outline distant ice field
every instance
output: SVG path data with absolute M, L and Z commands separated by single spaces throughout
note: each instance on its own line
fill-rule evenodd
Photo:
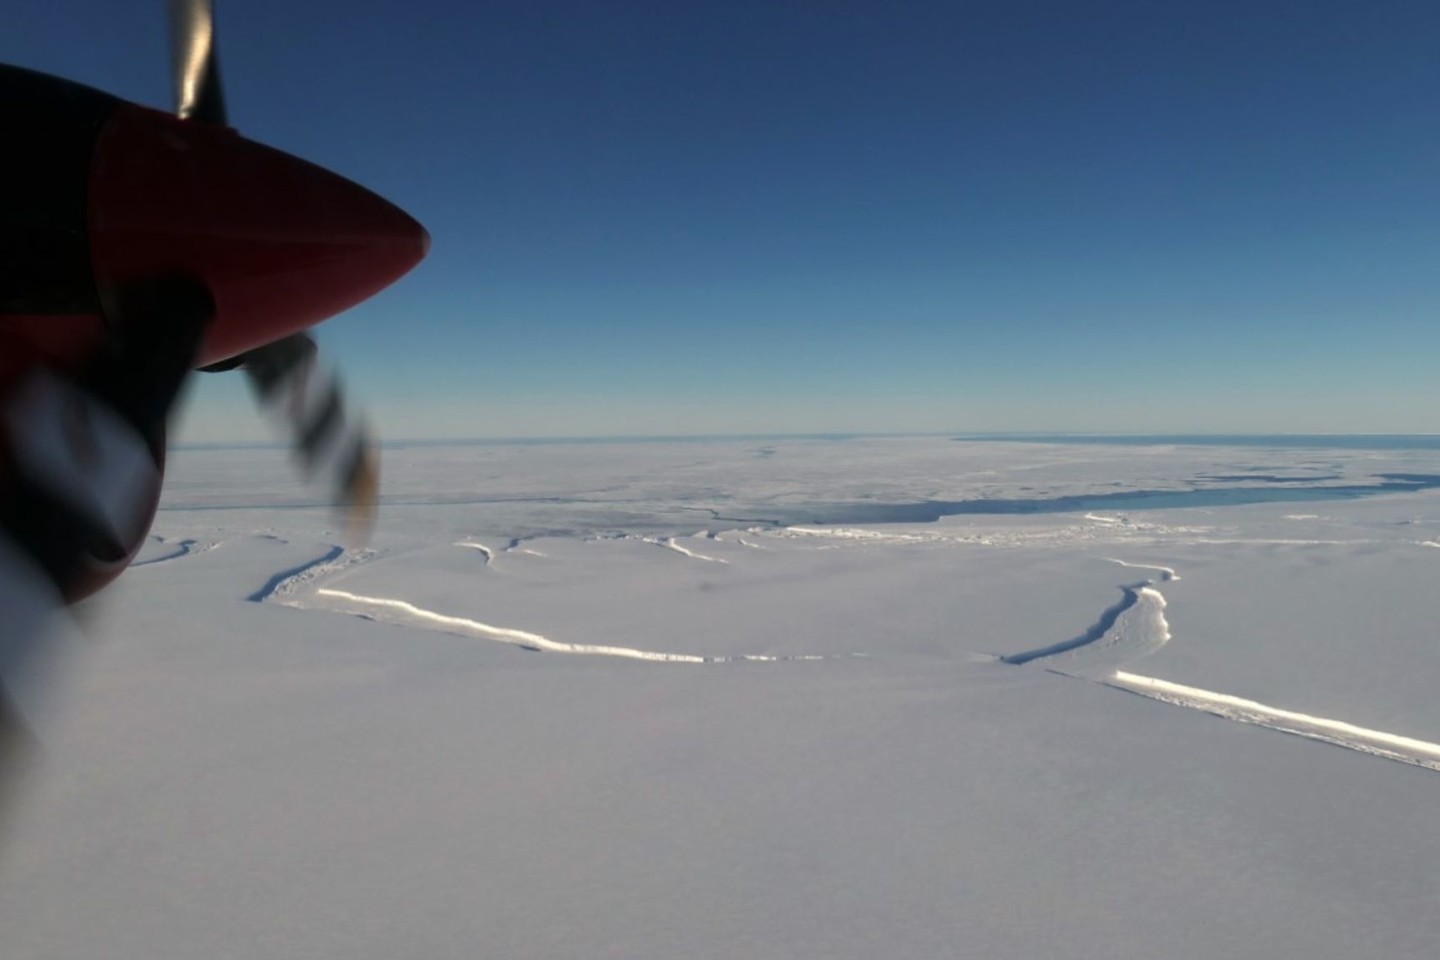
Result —
M 1440 833 L 1432 828 L 1439 795 L 1440 451 L 1424 446 L 1035 442 L 939 438 L 747 439 L 704 442 L 415 445 L 387 449 L 381 525 L 365 548 L 346 547 L 329 512 L 294 482 L 280 450 L 177 450 L 152 540 L 136 567 L 83 613 L 90 642 L 72 655 L 47 755 L 0 859 L 0 926 L 5 956 L 622 957 L 1434 957 L 1440 949 Z
M 1129 435 L 1024 433 L 1002 434 L 960 435 L 957 440 L 965 441 L 974 440 L 1076 445 L 1133 446 L 1153 447 L 1157 446 L 1256 447 L 1274 449 L 1390 450 L 1440 450 L 1440 434 L 1275 434 L 1269 435 L 1247 434 L 1133 434 Z

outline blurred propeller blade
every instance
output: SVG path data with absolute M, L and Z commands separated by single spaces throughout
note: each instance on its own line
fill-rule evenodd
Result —
M 237 364 L 244 368 L 263 411 L 291 442 L 295 456 L 308 480 L 324 482 L 345 514 L 348 535 L 363 540 L 372 528 L 378 497 L 378 451 L 363 421 L 347 408 L 336 376 L 317 361 L 317 345 L 307 334 L 298 333 L 246 352 L 234 360 L 211 365 L 212 370 L 228 369 Z M 169 14 L 177 116 L 183 119 L 223 126 L 229 126 L 220 76 L 212 0 L 169 0 Z
M 175 111 L 180 118 L 228 127 L 218 62 L 212 0 L 170 0 L 169 14 L 175 94 Z
M 347 409 L 337 376 L 318 361 L 318 348 L 310 336 L 301 332 L 243 354 L 243 365 L 262 410 L 288 437 L 306 478 L 326 484 L 344 514 L 347 534 L 356 541 L 364 541 L 373 526 L 378 498 L 379 460 L 377 449 L 363 420 Z

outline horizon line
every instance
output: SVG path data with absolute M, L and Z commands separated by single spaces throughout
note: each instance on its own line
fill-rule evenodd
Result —
M 1440 432 L 1331 431 L 1238 431 L 1234 432 L 1184 431 L 1161 433 L 1138 431 L 1065 431 L 1031 430 L 973 431 L 840 431 L 789 433 L 526 435 L 390 438 L 378 441 L 379 447 L 505 444 L 567 444 L 697 442 L 789 440 L 835 441 L 865 439 L 947 437 L 956 441 L 977 440 L 1096 439 L 1176 441 L 1187 440 L 1338 438 L 1355 439 L 1439 439 Z M 288 449 L 288 442 L 268 440 L 182 441 L 171 446 L 175 450 L 255 449 Z

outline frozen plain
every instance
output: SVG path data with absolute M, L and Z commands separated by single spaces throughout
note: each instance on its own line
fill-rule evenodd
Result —
M 300 492 L 279 450 L 180 450 L 149 550 L 85 616 L 87 640 L 72 655 L 46 752 L 0 859 L 0 943 L 5 957 L 835 957 L 1433 957 L 1440 954 L 1440 649 L 1440 450 L 1012 443 L 913 438 L 392 447 L 387 451 L 385 508 L 368 549 L 343 550 L 327 511 Z

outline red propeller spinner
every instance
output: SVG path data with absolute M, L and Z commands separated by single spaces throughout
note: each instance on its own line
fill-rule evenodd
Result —
M 189 120 L 126 103 L 114 110 L 100 132 L 92 158 L 88 211 L 91 260 L 98 292 L 108 310 L 116 290 L 128 280 L 179 273 L 198 276 L 208 285 L 217 304 L 216 322 L 210 328 L 198 364 L 213 364 L 300 331 L 365 300 L 409 271 L 427 253 L 429 238 L 422 226 L 388 201 L 337 174 L 270 147 L 246 139 L 227 127 Z

